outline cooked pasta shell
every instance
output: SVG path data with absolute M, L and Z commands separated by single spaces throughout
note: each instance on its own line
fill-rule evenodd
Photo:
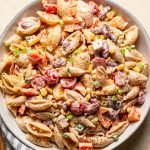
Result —
M 110 85 L 104 86 L 101 91 L 102 95 L 113 95 L 117 94 L 118 90 L 118 86 L 114 85 L 116 84 L 112 84 Z
M 90 136 L 92 137 L 87 137 L 88 140 L 92 142 L 94 148 L 95 147 L 101 148 L 106 146 L 114 141 L 114 138 L 112 138 L 101 136 Z
M 67 137 L 72 141 L 78 144 L 78 139 L 75 135 L 74 133 L 66 132 Z
M 129 61 L 125 62 L 125 67 L 129 69 L 131 69 L 136 66 L 136 62 L 134 61 Z
M 105 71 L 105 68 L 101 66 L 97 67 L 96 71 L 96 75 L 97 79 L 101 86 L 103 86 L 106 82 L 108 77 Z
M 136 41 L 138 37 L 139 32 L 138 31 L 138 27 L 136 26 L 131 26 L 130 28 L 124 31 L 125 37 L 125 39 L 121 45 L 122 47 L 125 46 L 135 44 Z
M 26 107 L 30 108 L 31 109 L 37 111 L 41 111 L 46 109 L 50 107 L 52 104 L 49 100 L 39 99 L 38 100 L 34 100 L 26 101 L 25 103 Z
M 59 23 L 60 21 L 59 17 L 57 15 L 51 14 L 41 11 L 37 11 L 38 16 L 39 16 L 41 21 L 49 25 L 55 25 Z
M 16 89 L 11 89 L 13 88 L 9 89 L 4 85 L 3 84 L 2 80 L 0 80 L 0 87 L 4 93 L 11 95 L 17 92 L 19 90 L 15 88 Z
M 54 138 L 56 143 L 59 148 L 63 149 L 64 147 L 63 139 L 62 134 L 62 132 L 58 129 L 56 125 L 55 124 L 54 131 Z
M 92 76 L 89 74 L 84 74 L 81 78 L 81 82 L 82 82 L 85 88 L 95 89 L 94 88 L 94 83 L 93 85 L 94 82 Z
M 140 73 L 130 70 L 128 77 L 129 81 L 130 84 L 133 85 L 138 85 L 142 84 L 142 83 L 147 81 L 148 78 L 144 75 Z
M 5 60 L 4 58 L 4 60 L 0 62 L 0 72 L 5 71 L 7 73 L 9 73 L 10 68 L 13 63 L 13 60 Z
M 88 27 L 92 25 L 93 21 L 93 15 L 89 6 L 87 3 L 81 0 L 78 0 L 77 3 L 77 16 L 81 17 L 85 22 L 86 26 Z
M 15 87 L 21 87 L 23 84 L 24 83 L 23 74 L 13 75 L 9 75 L 5 73 L 3 73 L 1 77 L 2 77 L 2 81 L 4 82 L 5 81 L 9 86 L 13 87 L 17 86 Z
M 123 100 L 125 101 L 130 99 L 130 100 L 135 98 L 138 94 L 140 90 L 140 87 L 138 86 L 133 86 L 129 92 L 128 91 L 127 95 L 124 95 Z
M 20 129 L 25 132 L 27 133 L 28 131 L 26 127 L 26 126 L 29 122 L 33 122 L 34 121 L 31 117 L 27 116 L 17 116 L 16 118 L 16 122 Z
M 24 18 L 19 22 L 17 30 L 17 33 L 25 35 L 30 35 L 36 32 L 40 27 L 41 23 L 40 24 L 40 19 L 39 18 L 31 17 L 26 17 L 28 18 Z
M 86 71 L 80 68 L 73 66 L 68 66 L 60 68 L 60 70 L 58 72 L 59 77 L 78 77 L 86 73 Z
M 26 98 L 25 96 L 21 96 L 14 98 L 15 97 L 10 97 L 6 99 L 6 104 L 12 106 L 22 106 L 20 105 L 25 104 Z
M 142 61 L 142 54 L 140 53 L 136 50 L 132 50 L 131 52 L 127 51 L 125 52 L 125 56 L 124 56 L 126 61 L 136 61 L 137 62 Z
M 74 58 L 72 64 L 73 62 L 73 66 L 80 68 L 84 70 L 85 70 L 89 67 L 90 61 L 90 54 L 89 56 L 88 52 L 84 52 L 84 53 L 79 54 Z
M 14 34 L 11 36 L 4 42 L 5 46 L 9 46 L 13 43 L 20 43 L 22 41 L 22 37 L 21 36 L 17 34 Z
M 77 49 L 81 44 L 82 39 L 82 35 L 80 31 L 77 31 L 75 32 L 70 35 L 64 40 L 62 44 L 63 48 L 63 52 L 62 50 L 63 55 L 66 55 L 71 53 Z
M 48 33 L 49 33 L 48 36 L 48 40 L 50 40 L 49 45 L 48 43 L 47 48 L 50 52 L 56 48 L 60 42 L 61 38 L 61 27 L 58 23 L 57 25 L 50 27 L 49 26 Z
M 78 117 L 77 120 L 78 122 L 86 126 L 86 127 L 95 128 L 95 126 L 88 118 L 84 117 Z
M 31 77 L 32 76 L 38 73 L 37 72 L 35 69 L 34 70 L 32 64 L 29 64 L 27 68 L 24 70 L 24 74 L 25 80 L 29 80 Z
M 63 99 L 64 89 L 61 85 L 62 84 L 59 84 L 55 85 L 55 86 L 53 90 L 53 95 L 56 100 L 60 100 Z
M 112 49 L 114 51 L 114 55 L 113 53 L 112 56 L 117 62 L 124 63 L 125 61 L 123 56 L 121 52 L 120 51 L 119 47 L 115 45 L 116 44 L 111 41 L 112 40 L 107 39 L 106 41 L 108 44 L 110 52 Z
M 132 100 L 124 105 L 120 112 L 121 113 L 126 113 L 128 108 L 132 106 L 136 103 L 136 99 Z
M 38 41 L 39 43 L 39 37 L 35 35 L 30 35 L 32 36 L 26 36 L 25 38 L 28 44 L 28 46 L 32 46 L 36 44 Z
M 43 137 L 38 137 L 31 134 L 26 134 L 26 139 L 33 143 L 34 144 L 39 145 L 39 146 L 48 148 L 54 146 L 50 141 L 49 138 Z
M 75 16 L 76 14 L 77 10 L 76 6 L 77 8 L 77 1 L 75 0 L 71 0 L 67 1 L 63 0 L 57 0 L 57 12 L 61 17 L 70 16 Z
M 121 30 L 124 30 L 128 23 L 129 22 L 124 22 L 126 21 L 122 18 L 124 17 L 118 16 L 114 17 L 109 23 L 109 24 L 111 27 L 115 27 Z
M 43 123 L 35 122 L 28 122 L 26 126 L 27 130 L 32 134 L 38 137 L 49 137 L 49 139 L 52 135 L 52 132 L 50 128 L 49 128 L 45 125 Z
M 84 97 L 80 94 L 77 92 L 73 90 L 65 89 L 64 94 L 65 98 L 67 99 L 71 99 L 76 101 L 80 101 L 84 100 Z
M 34 113 L 34 116 L 39 119 L 42 120 L 46 120 L 54 118 L 53 114 L 49 112 L 36 112 L 38 113 Z
M 111 127 L 110 129 L 106 134 L 107 137 L 117 137 L 124 132 L 127 127 L 128 127 L 129 123 L 128 121 L 122 121 L 124 122 L 120 122 L 116 125 Z

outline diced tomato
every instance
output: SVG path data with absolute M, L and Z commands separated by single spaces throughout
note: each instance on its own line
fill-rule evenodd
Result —
M 93 146 L 91 142 L 79 142 L 79 150 L 93 150 Z
M 33 77 L 31 81 L 31 84 L 34 89 L 40 90 L 40 89 L 45 87 L 46 86 L 44 77 L 42 75 L 38 75 L 34 77 Z
M 55 4 L 43 4 L 44 11 L 51 14 L 56 14 L 57 12 L 57 5 Z
M 30 61 L 34 64 L 40 63 L 42 59 L 42 56 L 38 53 L 33 52 L 32 54 L 32 52 L 28 54 L 28 57 Z
M 59 80 L 58 74 L 56 70 L 54 69 L 50 69 L 46 71 L 44 75 L 44 78 L 47 83 L 48 84 L 53 85 L 51 84 L 56 84 Z
M 128 79 L 126 74 L 120 71 L 118 71 L 114 73 L 114 76 L 115 84 L 119 86 L 124 86 L 127 82 L 128 84 Z
M 98 5 L 92 1 L 89 1 L 88 4 L 91 9 L 91 10 L 94 15 L 98 15 L 99 11 L 100 11 Z
M 26 108 L 26 106 L 25 105 L 21 105 L 18 111 L 22 116 L 25 112 Z
M 20 91 L 21 94 L 27 96 L 35 96 L 39 94 L 39 90 L 38 92 L 37 90 L 33 88 L 29 88 L 27 89 L 25 88 L 21 88 Z
M 73 77 L 75 78 L 61 78 L 60 80 L 60 84 L 65 88 L 73 88 L 75 85 L 77 81 L 77 78 Z
M 129 121 L 134 122 L 139 121 L 141 117 L 141 113 L 140 113 L 139 109 L 134 106 L 132 106 L 129 110 L 128 119 Z

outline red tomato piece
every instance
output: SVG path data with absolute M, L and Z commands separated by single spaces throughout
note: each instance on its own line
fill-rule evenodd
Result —
M 50 69 L 46 71 L 44 75 L 44 78 L 48 85 L 49 83 L 51 85 L 52 84 L 56 84 L 59 80 L 58 74 L 56 70 L 52 69 Z
M 28 54 L 28 58 L 33 64 L 37 64 L 37 63 L 41 62 L 42 58 L 42 56 L 38 53 L 37 53 L 33 52 L 35 53 L 30 53 Z
M 25 105 L 21 105 L 18 111 L 22 116 L 25 112 L 26 108 L 26 106 Z
M 45 87 L 46 86 L 44 77 L 40 75 L 33 77 L 31 81 L 31 84 L 34 89 L 40 90 L 40 89 Z
M 23 95 L 28 96 L 35 96 L 39 94 L 39 91 L 35 90 L 37 89 L 31 88 L 27 88 L 29 89 L 23 88 L 19 90 L 21 91 L 19 92 Z
M 84 113 L 84 111 L 86 107 L 86 104 L 85 103 L 81 103 L 81 102 L 76 101 L 72 103 L 70 109 L 70 110 L 72 113 L 73 114 L 77 116 L 85 114 Z
M 128 84 L 128 78 L 126 74 L 120 71 L 118 71 L 114 73 L 114 76 L 115 84 L 119 86 L 124 86 L 127 82 Z
M 43 4 L 44 11 L 51 14 L 56 14 L 57 12 L 57 5 L 55 4 Z
M 92 1 L 91 2 L 90 0 L 88 4 L 92 11 L 92 12 L 94 15 L 98 15 L 99 11 L 100 11 L 98 5 Z
M 61 78 L 60 80 L 60 84 L 65 88 L 73 88 L 75 85 L 77 81 L 77 78 L 73 77 L 75 78 Z
M 90 142 L 79 142 L 79 150 L 93 150 L 93 144 Z

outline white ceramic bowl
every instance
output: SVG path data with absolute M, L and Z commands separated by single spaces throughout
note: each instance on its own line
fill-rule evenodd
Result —
M 129 26 L 132 25 L 136 24 L 139 28 L 139 32 L 140 34 L 139 38 L 137 42 L 138 49 L 142 52 L 149 62 L 150 65 L 150 60 L 148 59 L 150 56 L 150 41 L 148 36 L 146 32 L 140 22 L 129 12 L 115 3 L 109 0 L 93 0 L 99 4 L 109 5 L 113 7 L 116 11 L 118 13 L 124 17 L 129 23 Z M 40 9 L 41 5 L 40 1 L 35 0 L 18 13 L 9 24 L 3 33 L 0 40 L 0 59 L 1 61 L 4 55 L 7 51 L 3 43 L 7 37 L 8 37 L 13 33 L 14 33 L 17 26 L 16 22 L 18 22 L 21 18 L 29 16 L 35 16 L 36 14 L 35 12 Z M 35 145 L 26 140 L 25 135 L 19 128 L 16 123 L 14 118 L 7 108 L 3 97 L 1 93 L 0 94 L 0 113 L 3 120 L 10 131 L 20 140 L 25 144 L 33 149 L 40 150 L 46 150 L 59 149 L 57 148 L 43 148 Z M 150 88 L 149 90 L 150 84 L 150 80 L 148 80 L 147 87 L 147 89 L 146 100 L 144 104 L 141 108 L 140 107 L 142 116 L 140 121 L 136 123 L 130 124 L 129 126 L 121 136 L 120 136 L 118 141 L 111 144 L 102 150 L 109 150 L 113 149 L 117 147 L 131 136 L 140 126 L 144 120 L 149 110 L 150 104 L 149 100 L 150 98 Z M 54 3 L 57 1 L 55 0 L 49 0 Z

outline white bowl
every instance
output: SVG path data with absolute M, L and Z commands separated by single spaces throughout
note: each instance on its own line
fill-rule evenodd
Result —
M 116 11 L 118 13 L 124 17 L 129 23 L 129 26 L 132 25 L 136 24 L 139 28 L 139 32 L 140 34 L 139 38 L 137 42 L 138 50 L 142 52 L 142 53 L 147 59 L 150 65 L 150 62 L 148 58 L 150 57 L 150 41 L 148 36 L 146 32 L 140 22 L 129 12 L 115 3 L 109 0 L 93 0 L 99 4 L 109 5 L 113 7 Z M 33 1 L 21 11 L 16 15 L 6 28 L 1 37 L 0 42 L 0 59 L 1 61 L 5 53 L 7 53 L 7 49 L 5 48 L 3 43 L 7 37 L 8 37 L 14 33 L 17 26 L 17 24 L 16 24 L 21 18 L 26 17 L 32 15 L 36 16 L 36 11 L 40 9 L 41 5 L 40 1 Z M 10 131 L 21 141 L 25 144 L 33 149 L 40 150 L 46 150 L 59 149 L 55 147 L 53 148 L 43 148 L 35 145 L 26 140 L 25 135 L 19 128 L 16 123 L 14 118 L 7 108 L 3 97 L 1 93 L 0 94 L 0 102 L 1 100 L 0 107 L 0 113 L 3 120 Z M 111 144 L 104 148 L 102 149 L 105 150 L 109 150 L 113 149 L 117 147 L 131 136 L 140 126 L 144 120 L 149 110 L 150 104 L 149 100 L 150 98 L 150 89 L 149 91 L 150 84 L 150 80 L 148 80 L 147 87 L 146 102 L 140 107 L 142 116 L 140 121 L 139 122 L 130 124 L 129 126 L 121 136 L 120 136 L 118 141 Z M 49 0 L 54 3 L 57 1 L 55 0 Z

